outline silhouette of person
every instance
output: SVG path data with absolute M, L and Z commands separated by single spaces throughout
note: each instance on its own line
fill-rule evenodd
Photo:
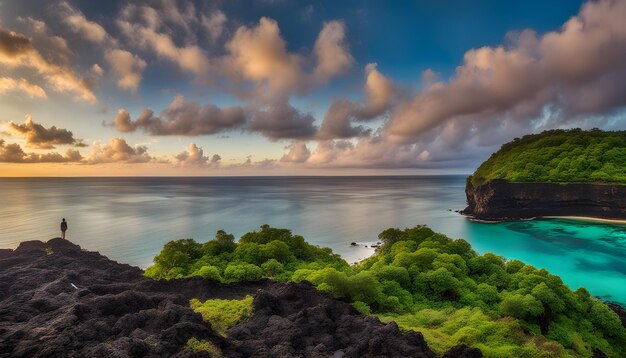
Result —
M 68 226 L 65 218 L 63 218 L 61 224 L 60 223 L 60 227 L 62 234 L 62 238 L 65 239 L 65 235 L 66 231 L 68 228 Z

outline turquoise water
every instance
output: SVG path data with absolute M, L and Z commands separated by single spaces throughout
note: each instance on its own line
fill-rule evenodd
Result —
M 472 223 L 467 226 L 467 236 L 475 249 L 480 252 L 490 251 L 508 258 L 515 258 L 540 268 L 546 268 L 553 274 L 559 275 L 570 288 L 585 287 L 594 295 L 600 296 L 604 299 L 626 304 L 626 226 L 620 225 L 562 219 L 544 219 L 538 220 L 492 224 L 480 223 Z
M 626 226 L 574 220 L 552 219 L 491 224 L 473 222 L 453 211 L 465 207 L 464 176 L 424 176 L 419 177 L 266 177 L 224 178 L 142 178 L 0 179 L 0 248 L 14 248 L 23 240 L 45 240 L 57 236 L 60 219 L 65 216 L 69 223 L 68 239 L 87 249 L 98 251 L 117 261 L 146 267 L 167 241 L 190 236 L 201 242 L 210 239 L 218 229 L 224 229 L 237 237 L 266 223 L 278 227 L 288 228 L 315 244 L 331 248 L 351 263 L 372 254 L 371 244 L 377 241 L 377 234 L 388 227 L 406 227 L 423 224 L 454 238 L 465 238 L 479 253 L 492 252 L 510 259 L 517 259 L 559 275 L 572 290 L 584 285 L 592 294 L 626 305 Z M 357 247 L 350 246 L 351 241 L 359 243 Z

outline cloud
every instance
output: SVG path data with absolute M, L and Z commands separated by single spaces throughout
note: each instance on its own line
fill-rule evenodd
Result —
M 106 41 L 110 41 L 111 39 L 108 33 L 101 25 L 86 18 L 81 11 L 71 6 L 71 5 L 64 1 L 57 6 L 57 10 L 63 21 L 72 31 L 88 41 L 96 43 L 102 43 Z
M 214 42 L 218 41 L 222 35 L 224 31 L 224 27 L 227 19 L 223 12 L 219 10 L 217 10 L 209 15 L 201 14 L 201 22 L 211 40 Z
M 245 168 L 266 169 L 274 167 L 276 165 L 277 161 L 274 159 L 265 158 L 265 159 L 258 161 L 253 161 L 250 154 L 243 163 L 230 164 L 227 168 L 236 169 L 241 168 Z
M 11 144 L 7 144 L 3 139 L 0 139 L 0 162 L 11 163 L 54 163 L 77 162 L 82 161 L 82 155 L 76 150 L 68 150 L 64 156 L 55 152 L 43 154 L 33 153 L 28 153 L 24 152 L 20 145 L 15 143 Z
M 146 62 L 137 56 L 127 51 L 118 49 L 114 49 L 107 52 L 105 56 L 106 61 L 108 62 L 118 77 L 117 85 L 121 88 L 126 89 L 135 93 L 142 79 L 142 73 L 146 66 Z
M 449 82 L 433 84 L 396 109 L 387 128 L 389 135 L 400 141 L 415 141 L 449 121 L 470 121 L 481 127 L 483 122 L 496 123 L 506 121 L 527 123 L 525 130 L 564 125 L 582 116 L 607 114 L 626 105 L 626 98 L 623 94 L 626 89 L 626 24 L 623 20 L 626 16 L 626 2 L 606 0 L 586 3 L 577 16 L 571 18 L 557 31 L 549 32 L 541 36 L 529 30 L 509 35 L 510 46 L 486 47 L 470 50 L 465 53 L 463 64 L 457 68 L 456 75 Z M 547 107 L 553 113 L 560 113 L 546 122 L 538 121 Z
M 355 113 L 356 105 L 352 102 L 344 99 L 333 102 L 327 111 L 317 136 L 318 139 L 324 139 L 349 138 L 367 135 L 371 132 L 363 126 L 352 126 L 350 121 L 356 118 Z
M 21 67 L 25 67 L 33 69 L 39 73 L 54 90 L 60 92 L 68 92 L 73 93 L 79 99 L 92 103 L 97 103 L 97 99 L 90 87 L 69 68 L 48 62 L 33 46 L 30 39 L 20 34 L 0 29 L 0 63 L 10 68 Z
M 314 125 L 315 118 L 310 114 L 301 112 L 297 109 L 287 103 L 279 103 L 256 109 L 253 113 L 252 118 L 248 125 L 248 131 L 257 132 L 262 134 L 271 140 L 288 139 L 302 139 L 311 138 L 315 133 L 317 129 Z
M 212 104 L 202 106 L 193 101 L 185 101 L 183 96 L 178 95 L 172 102 L 159 116 L 155 116 L 153 112 L 147 109 L 142 112 L 136 120 L 132 121 L 128 112 L 124 109 L 120 109 L 115 119 L 114 124 L 118 131 L 126 133 L 140 129 L 151 135 L 160 136 L 177 135 L 192 136 L 207 135 L 229 130 L 242 126 L 246 119 L 244 111 L 241 107 L 232 106 L 220 108 Z
M 132 147 L 122 138 L 113 138 L 107 143 L 103 145 L 99 142 L 94 142 L 92 151 L 85 159 L 86 164 L 114 163 L 118 162 L 129 163 L 144 163 L 152 161 L 154 159 L 147 152 L 148 148 L 145 146 L 139 145 Z
M 40 20 L 34 19 L 30 17 L 18 17 L 17 20 L 27 26 L 32 32 L 32 40 L 33 46 L 37 48 L 40 52 L 46 58 L 52 59 L 52 62 L 67 65 L 73 55 L 65 39 L 59 36 L 49 34 L 49 29 L 46 23 Z
M 278 96 L 283 96 L 292 91 L 301 84 L 300 60 L 298 56 L 287 52 L 285 41 L 281 38 L 277 22 L 263 16 L 256 27 L 250 28 L 243 26 L 238 28 L 234 36 L 225 46 L 231 54 L 225 59 L 225 65 L 234 76 L 238 77 L 242 80 L 254 82 L 258 87 L 255 95 L 273 100 Z
M 197 167 L 211 167 L 218 166 L 222 158 L 217 154 L 212 155 L 214 156 L 209 157 L 204 155 L 203 149 L 199 147 L 195 144 L 191 143 L 185 151 L 175 156 L 178 165 L 184 166 Z
M 176 45 L 171 35 L 167 32 L 168 28 L 162 20 L 162 14 L 167 15 L 166 19 L 173 21 L 184 28 L 187 28 L 184 16 L 171 4 L 166 3 L 166 10 L 160 13 L 153 7 L 130 4 L 123 8 L 117 22 L 125 36 L 142 49 L 151 51 L 159 56 L 175 63 L 184 71 L 196 74 L 206 74 L 210 68 L 210 60 L 199 45 L 189 43 L 181 46 Z
M 343 22 L 337 21 L 326 22 L 318 37 L 314 46 L 314 52 L 317 59 L 317 65 L 314 71 L 313 75 L 316 81 L 324 83 L 334 76 L 341 74 L 351 67 L 354 61 L 347 48 L 345 37 L 345 26 Z
M 332 21 L 325 23 L 313 47 L 313 58 L 303 55 L 289 52 L 285 41 L 281 35 L 279 27 L 275 20 L 263 16 L 255 27 L 240 26 L 236 31 L 233 37 L 226 45 L 229 54 L 221 59 L 221 67 L 229 76 L 229 80 L 235 84 L 240 84 L 239 95 L 254 102 L 267 104 L 288 100 L 289 96 L 295 93 L 304 93 L 315 85 L 327 83 L 331 78 L 344 73 L 351 67 L 354 61 L 348 50 L 345 38 L 345 25 L 339 21 Z M 315 63 L 314 67 L 306 66 L 311 63 Z M 249 83 L 253 84 L 251 89 Z
M 316 148 L 309 157 L 307 162 L 315 165 L 320 165 L 325 166 L 337 161 L 338 157 L 344 152 L 353 151 L 354 147 L 350 141 L 342 140 L 327 140 L 325 141 L 318 141 Z
M 53 126 L 49 128 L 45 128 L 40 124 L 35 123 L 29 115 L 27 115 L 24 124 L 17 124 L 12 121 L 8 123 L 8 127 L 11 132 L 21 137 L 25 138 L 27 147 L 42 149 L 53 149 L 55 145 L 70 145 L 78 147 L 85 147 L 86 145 L 79 139 L 74 138 L 73 133 L 69 130 Z
M 327 111 L 317 136 L 318 139 L 326 140 L 331 139 L 359 137 L 369 135 L 371 130 L 363 126 L 353 126 L 350 122 L 357 121 L 365 121 L 374 119 L 386 113 L 392 106 L 393 98 L 397 95 L 397 91 L 392 81 L 377 70 L 377 63 L 370 63 L 365 68 L 365 80 L 364 91 L 366 98 L 360 101 L 350 101 L 346 99 L 340 99 L 333 102 Z
M 6 77 L 0 77 L 0 94 L 4 94 L 8 92 L 21 92 L 27 95 L 32 98 L 47 98 L 47 95 L 44 89 L 37 85 L 31 83 L 27 80 L 23 78 L 17 79 Z
M 392 82 L 384 78 L 373 65 L 368 65 L 364 100 L 355 102 L 341 99 L 331 105 L 320 128 L 317 145 L 305 163 L 309 166 L 388 168 L 472 168 L 502 143 L 522 134 L 553 128 L 580 126 L 610 126 L 610 118 L 626 108 L 626 34 L 626 2 L 605 0 L 585 3 L 578 15 L 570 19 L 558 30 L 539 35 L 529 30 L 508 34 L 506 45 L 468 50 L 454 76 L 442 82 L 432 70 L 424 71 L 421 91 L 410 96 L 398 93 Z M 359 133 L 351 122 L 383 117 L 384 125 L 372 135 L 346 141 L 332 138 L 346 138 Z
M 355 116 L 360 120 L 366 120 L 375 118 L 385 113 L 391 107 L 393 99 L 398 93 L 398 91 L 391 80 L 378 71 L 376 63 L 371 63 L 365 66 L 366 81 L 364 89 L 367 99 L 364 103 L 360 103 L 356 111 Z
M 306 143 L 302 142 L 293 142 L 285 149 L 289 149 L 288 153 L 282 156 L 280 160 L 282 162 L 295 163 L 300 163 L 304 162 L 308 160 L 311 154 L 310 150 L 307 148 Z
M 100 45 L 104 53 L 104 57 L 118 78 L 117 83 L 118 87 L 135 93 L 142 79 L 142 73 L 148 64 L 142 58 L 126 50 L 120 49 L 117 40 L 106 31 L 106 29 L 96 22 L 88 20 L 80 10 L 72 6 L 66 2 L 61 2 L 57 7 L 58 11 L 62 18 L 63 23 L 69 26 L 72 31 L 88 41 Z M 98 75 L 103 74 L 101 67 Z

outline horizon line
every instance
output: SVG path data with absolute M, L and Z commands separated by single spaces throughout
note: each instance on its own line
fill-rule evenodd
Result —
M 465 176 L 473 174 L 471 173 L 449 173 L 445 174 L 368 174 L 336 175 L 331 174 L 327 175 L 244 175 L 168 175 L 132 175 L 92 176 L 88 175 L 82 176 L 0 176 L 0 179 L 30 179 L 34 178 L 45 179 L 85 178 L 247 178 L 265 178 L 280 177 L 285 178 L 289 177 L 296 178 L 308 178 L 331 177 L 431 177 L 454 176 Z

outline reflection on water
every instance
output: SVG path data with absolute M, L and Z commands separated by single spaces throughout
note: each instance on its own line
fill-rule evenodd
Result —
M 464 187 L 465 179 L 461 176 L 430 176 L 426 177 L 347 177 L 267 178 L 128 178 L 0 179 L 0 193 L 4 204 L 0 209 L 0 247 L 13 248 L 21 241 L 34 239 L 45 240 L 58 235 L 58 226 L 61 218 L 66 217 L 69 222 L 68 238 L 89 250 L 96 250 L 116 260 L 145 267 L 167 240 L 193 236 L 198 242 L 210 239 L 218 229 L 224 229 L 238 237 L 266 223 L 273 226 L 289 228 L 314 244 L 330 247 L 352 263 L 373 253 L 369 245 L 375 241 L 378 233 L 388 227 L 404 227 L 425 224 L 452 237 L 467 239 L 479 253 L 490 251 L 502 256 L 519 259 L 558 274 L 573 288 L 583 285 L 595 294 L 626 303 L 626 268 L 622 263 L 626 253 L 626 226 L 555 219 L 494 224 L 474 223 L 450 210 L 462 209 L 465 204 Z M 365 244 L 357 247 L 349 246 L 353 241 Z

